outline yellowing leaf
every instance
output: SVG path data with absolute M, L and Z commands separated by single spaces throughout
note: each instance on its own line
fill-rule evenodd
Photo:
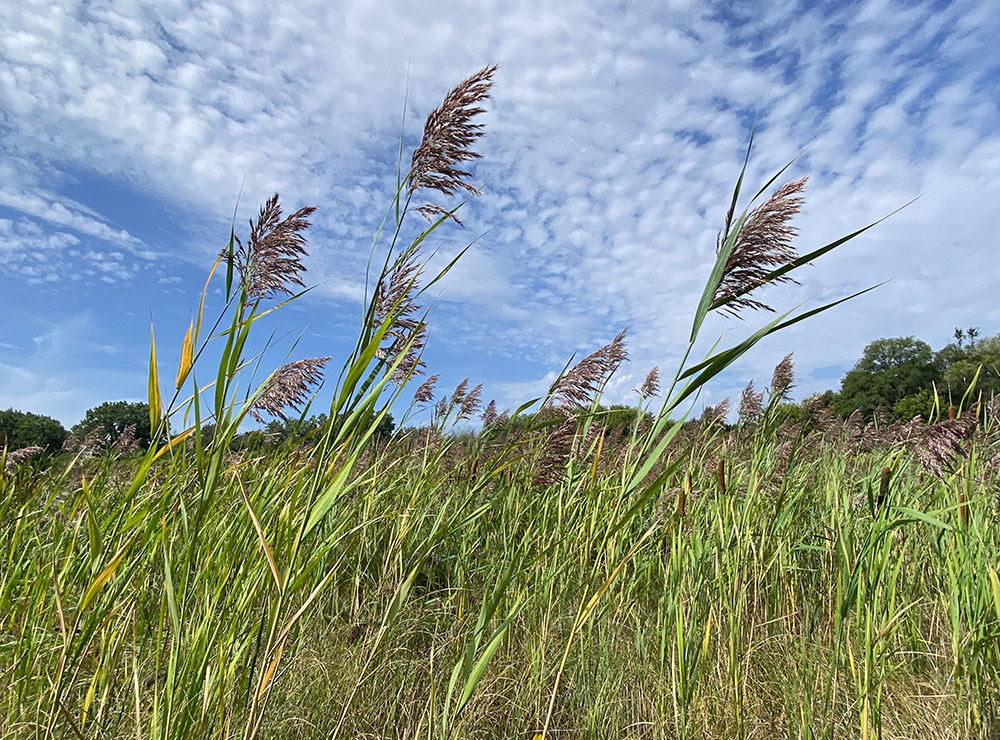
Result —
M 257 695 L 258 700 L 262 697 L 271 681 L 280 661 L 283 652 L 284 640 L 282 639 L 278 646 L 277 652 L 263 675 L 261 679 Z
M 176 380 L 176 388 L 180 388 L 184 381 L 191 367 L 193 355 L 193 342 L 192 338 L 194 327 L 194 321 L 191 320 L 182 344 L 180 360 Z
M 151 432 L 155 434 L 159 426 L 161 407 L 156 359 L 155 340 L 152 323 L 151 325 L 151 347 L 149 371 L 148 392 L 148 400 Z
M 91 585 L 87 589 L 80 604 L 80 611 L 85 610 L 93 601 L 107 582 L 111 579 L 120 565 L 125 553 L 124 545 L 118 552 L 107 566 L 100 572 Z
M 170 439 L 168 443 L 159 449 L 155 454 L 152 459 L 154 461 L 177 444 L 182 441 L 193 433 L 196 427 L 192 426 Z

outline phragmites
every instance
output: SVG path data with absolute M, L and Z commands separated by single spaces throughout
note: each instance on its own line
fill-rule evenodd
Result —
M 940 422 L 926 428 L 920 441 L 914 449 L 915 455 L 927 471 L 940 478 L 954 471 L 957 466 L 968 454 L 965 444 L 976 431 L 978 424 L 977 409 L 974 407 L 960 417 Z
M 614 340 L 583 359 L 556 381 L 551 390 L 552 399 L 561 401 L 563 405 L 576 408 L 584 408 L 590 405 L 596 396 L 628 355 L 624 342 L 627 330 L 623 329 Z
M 713 406 L 709 406 L 705 407 L 701 416 L 700 421 L 707 425 L 721 424 L 724 423 L 729 411 L 730 400 L 726 397 Z
M 121 433 L 115 441 L 112 447 L 113 452 L 120 454 L 126 454 L 135 451 L 138 447 L 138 442 L 136 438 L 137 424 L 129 424 Z
M 44 451 L 43 447 L 33 445 L 12 451 L 6 453 L 4 467 L 5 472 L 16 468 L 28 461 L 36 457 Z
M 767 280 L 769 274 L 795 260 L 799 256 L 791 244 L 798 231 L 789 224 L 792 217 L 800 211 L 803 200 L 800 195 L 808 178 L 802 178 L 782 186 L 764 203 L 749 213 L 736 237 L 713 300 L 713 308 L 723 307 L 727 313 L 737 317 L 742 309 L 774 311 L 771 307 L 750 297 L 749 293 L 768 282 L 797 282 L 784 274 Z M 720 234 L 717 243 L 717 253 L 722 250 L 724 235 Z
M 469 380 L 468 376 L 456 386 L 450 400 L 450 405 L 453 407 L 462 404 L 466 396 Z
M 420 189 L 435 190 L 446 196 L 451 196 L 462 190 L 474 195 L 480 194 L 479 189 L 464 180 L 471 174 L 459 168 L 464 163 L 482 157 L 470 148 L 482 134 L 483 124 L 475 123 L 473 119 L 485 111 L 479 104 L 489 98 L 497 65 L 491 65 L 480 70 L 463 81 L 448 93 L 439 107 L 431 111 L 426 120 L 421 144 L 413 153 L 406 189 L 411 194 Z M 439 215 L 455 216 L 440 206 L 428 203 L 417 209 L 428 221 Z
M 637 391 L 642 399 L 645 399 L 657 396 L 660 391 L 660 382 L 658 366 L 654 366 L 647 375 L 643 383 Z
M 752 379 L 743 390 L 740 395 L 738 406 L 738 423 L 742 426 L 753 424 L 758 420 L 762 412 L 763 406 L 763 392 L 758 392 L 754 390 L 753 381 Z
M 398 258 L 391 271 L 380 282 L 376 289 L 373 301 L 374 315 L 380 324 L 388 322 L 384 335 L 384 345 L 379 347 L 375 354 L 378 359 L 385 361 L 388 367 L 393 368 L 390 381 L 401 386 L 412 374 L 421 374 L 425 365 L 420 356 L 426 342 L 426 324 L 416 316 L 418 307 L 413 298 L 418 289 L 417 281 L 422 265 L 419 260 L 419 250 L 415 248 L 406 252 Z
M 499 417 L 495 400 L 491 400 L 480 415 L 485 428 L 497 422 Z
M 459 411 L 457 416 L 457 420 L 464 420 L 472 418 L 480 408 L 481 402 L 482 383 L 478 384 L 464 396 L 459 405 Z
M 300 410 L 313 387 L 322 381 L 322 369 L 330 357 L 295 360 L 286 364 L 273 373 L 265 383 L 262 391 L 252 405 L 248 413 L 256 420 L 262 422 L 261 411 L 286 421 L 285 409 Z
M 775 402 L 782 402 L 788 400 L 791 390 L 794 386 L 794 364 L 792 361 L 792 353 L 789 353 L 778 363 L 774 369 L 771 382 L 770 391 L 771 399 L 775 399 Z
M 418 387 L 413 400 L 414 404 L 425 404 L 433 401 L 434 387 L 441 374 L 435 373 L 429 377 Z
M 560 410 L 555 412 L 563 419 L 546 438 L 539 457 L 532 468 L 531 480 L 533 485 L 543 487 L 556 484 L 563 478 L 566 464 L 572 452 L 577 430 L 579 419 L 576 413 Z
M 239 275 L 250 299 L 265 299 L 281 294 L 292 294 L 291 285 L 304 286 L 300 276 L 305 270 L 301 260 L 307 255 L 305 238 L 302 233 L 310 225 L 308 218 L 316 209 L 312 207 L 304 207 L 282 220 L 282 211 L 276 192 L 261 208 L 256 222 L 250 220 L 250 233 L 245 245 L 237 236 L 232 257 L 233 267 Z M 222 258 L 229 258 L 228 251 L 223 249 Z

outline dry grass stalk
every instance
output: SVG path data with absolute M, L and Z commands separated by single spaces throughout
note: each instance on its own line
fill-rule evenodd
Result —
M 624 342 L 627 330 L 623 329 L 610 343 L 602 347 L 583 359 L 556 381 L 551 391 L 553 401 L 559 400 L 563 405 L 574 408 L 584 408 L 590 405 L 603 387 L 628 355 Z
M 728 301 L 723 310 L 737 317 L 742 309 L 774 311 L 771 307 L 750 297 L 750 292 L 768 282 L 797 282 L 786 275 L 767 281 L 766 276 L 771 272 L 795 260 L 799 256 L 791 244 L 798 231 L 789 224 L 792 217 L 800 211 L 803 200 L 800 194 L 808 178 L 802 178 L 782 186 L 764 203 L 749 213 L 743 224 L 724 268 L 723 275 L 714 297 L 715 302 Z M 717 252 L 721 250 L 723 235 L 719 234 Z
M 4 467 L 5 472 L 10 471 L 41 454 L 45 448 L 35 445 L 33 445 L 12 451 L 6 453 Z
M 253 404 L 249 412 L 252 417 L 259 422 L 263 421 L 260 411 L 287 421 L 286 409 L 300 410 L 312 389 L 322 381 L 322 369 L 330 357 L 322 357 L 293 361 L 282 366 L 269 378 L 263 391 Z
M 463 179 L 470 177 L 470 173 L 459 168 L 464 163 L 482 157 L 470 148 L 482 134 L 483 125 L 472 120 L 485 111 L 479 104 L 489 98 L 497 65 L 491 65 L 483 68 L 463 81 L 448 93 L 440 106 L 431 111 L 426 120 L 421 143 L 413 153 L 407 187 L 410 194 L 420 189 L 435 190 L 448 197 L 462 190 L 477 196 L 481 191 Z M 429 221 L 440 215 L 453 215 L 440 206 L 429 203 L 417 208 Z
M 233 256 L 234 268 L 239 275 L 250 299 L 270 298 L 280 294 L 292 294 L 291 285 L 305 287 L 300 276 L 305 270 L 301 259 L 307 255 L 305 238 L 302 233 L 310 224 L 308 218 L 316 209 L 312 207 L 302 208 L 282 220 L 282 210 L 278 201 L 279 197 L 276 192 L 261 208 L 256 222 L 250 220 L 250 236 L 245 244 L 236 236 Z M 229 257 L 224 249 L 222 257 Z

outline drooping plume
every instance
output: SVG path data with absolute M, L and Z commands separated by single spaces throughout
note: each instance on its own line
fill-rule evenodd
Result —
M 414 404 L 425 404 L 433 401 L 434 387 L 441 374 L 435 373 L 426 379 L 417 389 L 414 395 Z
M 446 95 L 441 105 L 430 113 L 426 119 L 422 141 L 413 154 L 406 188 L 411 195 L 419 189 L 435 190 L 446 196 L 451 196 L 462 190 L 474 195 L 480 194 L 480 190 L 465 180 L 471 174 L 459 168 L 464 163 L 482 157 L 470 148 L 482 134 L 483 124 L 474 122 L 474 118 L 485 111 L 479 104 L 489 98 L 497 65 L 491 65 L 480 70 L 459 84 Z M 444 207 L 429 203 L 417 209 L 429 220 L 449 212 Z
M 376 289 L 374 300 L 374 315 L 380 324 L 388 322 L 383 342 L 376 352 L 376 357 L 391 367 L 398 362 L 389 379 L 396 385 L 400 385 L 413 374 L 421 374 L 425 365 L 420 356 L 426 342 L 426 324 L 416 316 L 419 310 L 414 298 L 419 289 L 417 281 L 422 267 L 418 249 L 411 249 L 399 257 L 390 271 L 380 282 Z
M 726 264 L 712 303 L 735 317 L 743 309 L 774 311 L 771 307 L 750 297 L 750 293 L 766 283 L 798 282 L 786 275 L 764 280 L 769 273 L 795 260 L 799 256 L 791 244 L 798 231 L 788 223 L 794 215 L 800 212 L 803 199 L 800 195 L 808 178 L 802 178 L 782 186 L 763 204 L 750 212 L 742 225 Z M 717 252 L 721 250 L 724 237 L 721 233 L 717 242 Z
M 460 420 L 470 419 L 479 410 L 481 403 L 481 398 L 482 384 L 480 383 L 470 390 L 464 397 L 460 403 L 457 419 Z
M 588 406 L 618 368 L 629 357 L 624 342 L 627 330 L 623 329 L 612 341 L 583 359 L 556 381 L 551 391 L 553 400 L 558 400 L 567 406 L 581 408 Z
M 266 299 L 281 294 L 292 294 L 291 285 L 305 287 L 300 275 L 306 270 L 301 260 L 307 255 L 305 238 L 302 232 L 310 226 L 308 218 L 316 209 L 312 207 L 304 207 L 282 220 L 282 210 L 278 201 L 279 197 L 276 192 L 261 208 L 256 222 L 251 220 L 249 237 L 245 244 L 236 236 L 233 258 L 233 267 L 240 277 L 250 299 Z M 221 256 L 228 257 L 228 252 L 224 250 Z
M 311 390 L 322 381 L 322 369 L 330 357 L 321 357 L 294 361 L 283 365 L 267 380 L 264 389 L 248 411 L 252 417 L 259 422 L 263 421 L 260 411 L 281 419 L 287 421 L 286 409 L 300 410 L 307 399 Z

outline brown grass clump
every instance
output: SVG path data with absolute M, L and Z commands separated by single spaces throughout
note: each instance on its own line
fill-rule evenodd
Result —
M 4 460 L 4 468 L 5 472 L 15 469 L 24 463 L 40 455 L 45 449 L 37 445 L 33 445 L 6 453 Z

